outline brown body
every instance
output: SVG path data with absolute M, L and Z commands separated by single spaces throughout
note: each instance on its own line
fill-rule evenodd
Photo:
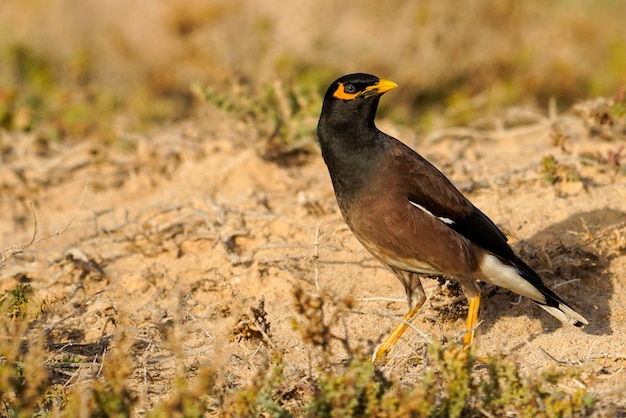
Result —
M 412 190 L 416 177 L 412 170 L 406 171 L 407 159 L 395 152 L 379 166 L 382 172 L 389 174 L 374 179 L 358 198 L 351 199 L 349 205 L 339 200 L 339 205 L 345 220 L 359 241 L 378 258 L 391 266 L 421 273 L 438 274 L 470 274 L 478 268 L 478 256 L 470 241 L 436 218 L 417 208 L 407 199 Z M 440 254 L 453 253 L 455 257 L 442 258 Z M 415 168 L 417 163 L 413 160 L 410 167 Z

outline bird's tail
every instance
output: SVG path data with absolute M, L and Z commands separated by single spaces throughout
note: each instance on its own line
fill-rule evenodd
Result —
M 588 324 L 588 321 L 567 304 L 564 300 L 543 284 L 542 280 L 536 272 L 519 259 L 519 265 L 517 266 L 521 273 L 522 277 L 531 283 L 543 296 L 543 300 L 537 300 L 530 298 L 534 301 L 542 308 L 555 317 L 563 322 L 579 327 Z
M 527 297 L 532 300 L 549 313 L 563 322 L 579 327 L 589 323 L 587 320 L 568 305 L 564 300 L 543 284 L 542 280 L 536 272 L 522 261 L 518 259 L 513 262 L 505 261 L 495 255 L 487 254 L 480 265 L 480 278 L 487 282 L 507 289 L 519 294 Z

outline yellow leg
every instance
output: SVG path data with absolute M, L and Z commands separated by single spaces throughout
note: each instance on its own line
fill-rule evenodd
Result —
M 423 304 L 422 302 L 421 304 L 412 308 L 403 318 L 403 322 L 397 325 L 391 333 L 385 340 L 378 348 L 374 354 L 372 361 L 374 363 L 378 363 L 386 357 L 392 346 L 396 344 L 408 327 L 407 323 L 411 322 L 411 320 L 417 315 Z
M 478 313 L 480 304 L 480 295 L 477 295 L 469 300 L 469 304 L 468 313 L 466 321 L 466 332 L 464 338 L 463 345 L 463 349 L 468 350 L 473 341 L 474 337 L 474 332 L 478 317 Z

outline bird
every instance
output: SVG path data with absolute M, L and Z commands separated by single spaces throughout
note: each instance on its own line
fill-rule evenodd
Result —
M 382 361 L 420 310 L 426 299 L 419 275 L 442 275 L 457 281 L 469 303 L 462 347 L 469 349 L 473 341 L 480 303 L 480 281 L 492 284 L 529 298 L 560 321 L 579 327 L 588 324 L 587 320 L 544 284 L 540 276 L 515 254 L 503 232 L 480 210 L 471 203 L 440 170 L 407 145 L 376 128 L 375 118 L 381 95 L 399 86 L 395 82 L 364 73 L 344 75 L 331 83 L 324 97 L 317 132 L 322 156 L 328 170 L 339 209 L 352 233 L 368 252 L 390 270 L 402 284 L 406 293 L 409 309 L 403 320 L 375 351 L 372 360 L 377 363 Z

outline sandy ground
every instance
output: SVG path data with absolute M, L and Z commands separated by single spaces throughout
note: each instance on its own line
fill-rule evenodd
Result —
M 133 385 L 140 397 L 140 413 L 167 395 L 170 377 L 181 370 L 190 373 L 203 363 L 221 367 L 230 387 L 246 383 L 272 348 L 283 352 L 292 376 L 319 360 L 319 353 L 305 342 L 293 322 L 305 323 L 294 307 L 294 289 L 303 289 L 306 295 L 324 295 L 325 320 L 334 324 L 333 333 L 348 337 L 353 352 L 369 355 L 407 310 L 402 286 L 357 243 L 339 215 L 328 175 L 319 152 L 302 158 L 299 165 L 264 161 L 254 148 L 255 132 L 221 112 L 207 107 L 193 120 L 144 135 L 127 135 L 128 149 L 112 149 L 90 140 L 71 146 L 43 143 L 32 136 L 1 134 L 5 150 L 0 168 L 0 233 L 3 248 L 30 242 L 35 226 L 29 202 L 33 202 L 37 220 L 37 242 L 6 260 L 0 271 L 0 291 L 22 282 L 31 283 L 39 300 L 62 300 L 49 324 L 55 355 L 77 355 L 86 364 L 58 375 L 70 388 L 94 377 L 99 368 L 88 366 L 102 356 L 111 337 L 123 326 L 130 343 L 126 351 L 134 364 Z M 563 325 L 532 303 L 500 289 L 485 287 L 476 344 L 479 355 L 502 354 L 514 360 L 529 374 L 550 366 L 583 368 L 584 372 L 578 381 L 605 402 L 626 407 L 621 395 L 626 389 L 626 287 L 626 175 L 602 161 L 625 145 L 623 127 L 602 124 L 590 104 L 577 114 L 570 112 L 550 119 L 535 113 L 512 111 L 482 129 L 449 129 L 418 138 L 408 129 L 380 122 L 380 128 L 410 144 L 445 172 L 458 187 L 508 235 L 515 250 L 544 276 L 544 281 L 591 322 L 583 330 Z M 461 341 L 466 306 L 454 290 L 440 291 L 436 280 L 424 279 L 430 299 L 414 323 L 424 335 L 410 329 L 390 355 L 383 372 L 408 382 L 420 378 L 420 366 L 405 359 L 422 355 L 425 336 L 434 341 Z M 264 300 L 266 342 L 245 339 L 241 318 Z M 548 185 L 539 167 L 543 156 L 554 155 L 563 181 Z M 349 355 L 339 342 L 332 351 L 335 362 Z M 572 166 L 580 176 L 567 182 L 568 166 Z M 5 257 L 18 249 L 5 250 Z

